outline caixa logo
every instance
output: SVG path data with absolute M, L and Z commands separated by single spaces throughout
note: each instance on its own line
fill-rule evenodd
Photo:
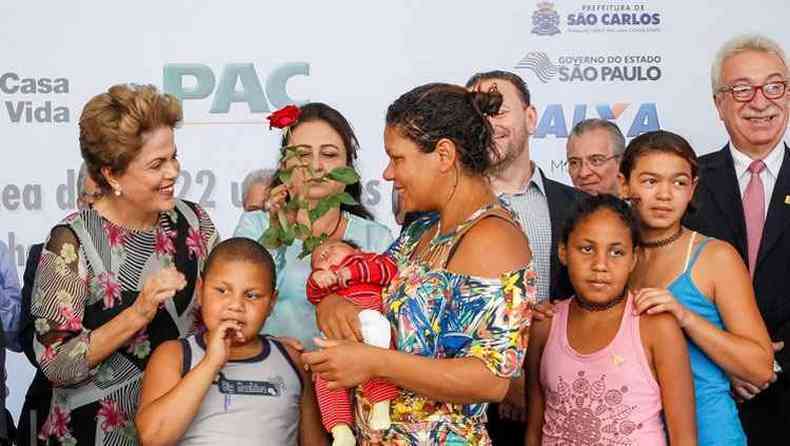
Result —
M 271 70 L 265 78 L 260 77 L 253 63 L 232 63 L 224 65 L 217 73 L 208 65 L 196 63 L 171 63 L 164 65 L 163 78 L 164 91 L 177 97 L 183 101 L 208 99 L 212 95 L 211 103 L 208 113 L 215 114 L 229 113 L 232 103 L 246 103 L 250 113 L 266 113 L 289 104 L 301 104 L 307 101 L 292 99 L 287 92 L 287 82 L 295 76 L 310 76 L 310 64 L 303 62 L 294 62 L 281 65 Z
M 642 103 L 638 105 L 626 103 L 618 103 L 614 104 L 600 104 L 592 106 L 585 104 L 575 104 L 571 110 L 566 110 L 562 104 L 548 104 L 542 112 L 534 137 L 539 138 L 544 138 L 551 135 L 557 138 L 567 138 L 570 130 L 578 123 L 587 118 L 598 118 L 615 121 L 627 137 L 631 138 L 646 132 L 660 129 L 660 124 L 656 103 Z M 570 113 L 571 118 L 570 122 L 566 119 Z M 636 109 L 635 113 L 626 112 Z

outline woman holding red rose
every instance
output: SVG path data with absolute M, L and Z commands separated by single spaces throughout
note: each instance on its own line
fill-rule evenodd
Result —
M 284 128 L 282 146 L 300 146 L 300 155 L 287 158 L 284 150 L 281 155 L 279 168 L 287 170 L 299 165 L 311 167 L 293 169 L 290 180 L 285 184 L 275 177 L 266 207 L 269 212 L 259 211 L 243 213 L 234 235 L 259 240 L 272 221 L 277 221 L 277 213 L 282 210 L 289 197 L 307 201 L 312 206 L 320 200 L 345 190 L 359 203 L 361 199 L 361 187 L 359 183 L 348 185 L 332 180 L 315 180 L 336 168 L 346 166 L 353 167 L 360 146 L 349 123 L 338 111 L 323 103 L 309 103 L 301 107 L 291 106 L 283 108 L 269 117 L 271 127 Z M 265 332 L 272 335 L 294 337 L 310 348 L 319 333 L 316 322 L 315 307 L 306 299 L 306 283 L 311 270 L 309 257 L 298 259 L 303 243 L 298 239 L 292 245 L 279 247 L 271 252 L 276 262 L 278 301 L 265 326 Z M 330 239 L 354 241 L 364 251 L 381 252 L 388 248 L 393 239 L 388 227 L 372 221 L 372 216 L 361 204 L 353 205 L 342 204 L 339 208 L 332 208 L 310 226 L 304 211 L 288 211 L 288 217 L 310 227 L 314 235 L 327 234 Z

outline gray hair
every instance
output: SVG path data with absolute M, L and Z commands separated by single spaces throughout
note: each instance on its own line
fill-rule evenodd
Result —
M 568 139 L 568 143 L 574 137 L 579 137 L 587 132 L 599 129 L 605 130 L 609 136 L 613 155 L 621 156 L 624 153 L 626 144 L 624 136 L 618 126 L 612 122 L 604 119 L 590 118 L 579 122 L 572 129 Z
M 784 50 L 777 42 L 765 36 L 757 34 L 744 34 L 732 38 L 724 43 L 715 56 L 711 69 L 711 84 L 714 97 L 723 86 L 721 82 L 722 67 L 724 62 L 729 58 L 739 53 L 746 51 L 753 51 L 773 54 L 780 58 L 785 67 L 785 72 L 787 72 L 787 61 Z
M 268 187 L 274 178 L 275 169 L 266 168 L 268 169 L 261 169 L 255 170 L 247 174 L 242 183 L 242 202 L 246 201 L 249 191 L 254 184 L 263 184 Z

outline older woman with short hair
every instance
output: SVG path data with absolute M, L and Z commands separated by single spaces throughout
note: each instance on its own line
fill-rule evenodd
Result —
M 174 141 L 174 128 L 182 117 L 181 106 L 173 96 L 160 94 L 154 86 L 117 85 L 87 102 L 80 119 L 80 148 L 90 176 L 104 193 L 90 206 L 67 217 L 52 229 L 42 253 L 33 291 L 31 313 L 35 321 L 34 347 L 40 368 L 53 385 L 53 397 L 49 415 L 38 438 L 66 445 L 137 445 L 133 417 L 136 410 L 141 377 L 151 351 L 162 342 L 187 334 L 194 326 L 195 285 L 207 253 L 218 238 L 212 221 L 198 205 L 174 198 L 174 186 L 180 169 Z

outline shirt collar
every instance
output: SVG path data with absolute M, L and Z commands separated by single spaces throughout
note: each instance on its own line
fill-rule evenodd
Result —
M 510 194 L 504 193 L 499 194 L 500 198 L 504 196 L 513 196 L 524 195 L 533 184 L 535 185 L 543 196 L 546 196 L 544 181 L 544 177 L 542 172 L 540 168 L 533 162 L 531 162 L 532 170 L 532 174 L 530 178 L 521 190 L 515 193 Z
M 776 147 L 763 159 L 766 169 L 771 176 L 777 178 L 784 157 L 785 145 L 784 140 L 780 140 Z M 737 179 L 747 174 L 748 168 L 753 160 L 735 147 L 734 143 L 730 141 L 729 146 L 730 151 L 733 158 Z

